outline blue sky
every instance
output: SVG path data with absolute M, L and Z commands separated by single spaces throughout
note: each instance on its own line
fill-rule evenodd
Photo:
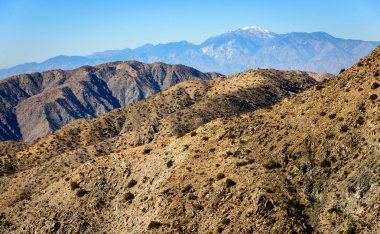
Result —
M 112 49 L 133 48 L 148 43 L 154 44 L 175 41 L 187 40 L 194 43 L 200 43 L 209 37 L 250 25 L 256 25 L 277 33 L 283 33 L 295 31 L 311 32 L 318 31 L 325 31 L 337 37 L 380 41 L 380 0 L 186 0 L 51 0 L 0 0 L 0 69 L 21 63 L 35 61 L 39 62 L 51 57 L 62 54 L 69 55 L 87 55 L 97 51 Z

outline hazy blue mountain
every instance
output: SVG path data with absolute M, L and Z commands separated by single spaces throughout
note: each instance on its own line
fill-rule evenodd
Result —
M 236 73 L 251 68 L 268 68 L 305 70 L 319 72 L 338 73 L 341 68 L 351 67 L 356 61 L 370 53 L 380 42 L 363 41 L 337 38 L 323 32 L 306 33 L 298 32 L 283 34 L 277 34 L 255 26 L 240 29 L 210 38 L 199 45 L 193 44 L 185 41 L 154 45 L 149 44 L 133 49 L 113 50 L 98 52 L 88 56 L 58 56 L 39 63 L 27 63 L 4 69 L 0 69 L 0 78 L 6 77 L 17 74 L 46 71 L 52 69 L 73 69 L 85 65 L 96 65 L 107 62 L 133 60 L 150 63 L 159 61 L 174 64 L 182 64 L 193 67 L 205 72 L 210 71 L 215 71 L 226 74 Z

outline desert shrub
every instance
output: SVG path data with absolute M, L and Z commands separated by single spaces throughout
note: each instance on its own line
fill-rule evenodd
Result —
M 87 194 L 89 194 L 87 193 L 89 192 L 84 189 L 78 189 L 76 193 L 76 194 L 78 197 L 82 197 Z
M 228 178 L 226 181 L 226 185 L 227 187 L 231 187 L 236 185 L 236 182 Z
M 342 73 L 347 69 L 343 68 L 342 68 L 339 73 L 340 74 Z
M 221 224 L 226 225 L 230 224 L 231 220 L 227 218 L 223 218 L 225 219 L 222 219 Z
M 316 90 L 322 90 L 324 87 L 321 85 L 317 85 L 316 88 Z
M 130 181 L 129 182 L 127 186 L 129 188 L 131 188 L 135 186 L 136 184 L 137 186 L 137 181 L 133 179 Z
M 182 193 L 186 193 L 190 191 L 192 189 L 192 185 L 188 184 L 190 185 L 186 185 L 182 190 Z
M 348 131 L 348 126 L 346 125 L 342 125 L 340 129 L 340 132 L 344 133 Z
M 149 148 L 145 148 L 143 151 L 143 154 L 151 154 L 149 153 L 153 150 Z
M 375 82 L 371 85 L 371 89 L 378 89 L 376 88 L 380 87 L 380 84 L 376 82 Z
M 265 168 L 270 170 L 273 169 L 281 168 L 281 164 L 272 160 L 270 161 L 265 164 L 264 165 Z
M 321 161 L 320 164 L 321 167 L 331 167 L 331 162 L 325 159 L 326 160 Z
M 326 114 L 326 112 L 322 111 L 321 113 L 320 111 L 320 116 L 325 116 Z
M 168 168 L 172 167 L 174 162 L 171 160 L 169 160 L 166 164 Z
M 216 176 L 217 181 L 218 180 L 222 180 L 221 179 L 225 178 L 225 174 L 221 173 L 218 173 Z
M 191 200 L 196 200 L 198 197 L 197 196 L 193 194 L 189 194 L 188 198 Z
M 132 201 L 135 197 L 134 194 L 130 193 L 132 192 L 126 192 L 128 193 L 124 194 L 124 198 L 123 196 L 124 201 L 128 201 L 128 202 Z
M 204 141 L 208 141 L 209 139 L 209 137 L 205 136 L 201 139 Z
M 255 162 L 254 159 L 251 159 L 247 160 L 239 162 L 236 163 L 236 166 L 240 167 L 245 166 L 251 164 Z
M 151 221 L 148 226 L 148 230 L 157 229 L 161 227 L 162 225 L 163 224 L 157 221 Z
M 70 183 L 70 186 L 73 191 L 74 190 L 79 188 L 80 187 L 78 183 L 73 181 Z
M 356 193 L 356 189 L 353 185 L 350 185 L 350 187 L 349 185 L 347 189 L 349 193 Z
M 332 114 L 330 114 L 329 117 L 331 119 L 335 119 L 336 118 L 336 114 L 334 113 Z
M 376 94 L 371 94 L 369 98 L 371 100 L 376 100 L 378 97 L 378 95 Z
M 359 125 L 363 125 L 365 122 L 364 118 L 361 116 L 359 116 L 356 121 L 357 124 Z
M 198 210 L 203 210 L 204 208 L 204 206 L 200 204 L 195 204 L 194 207 Z
M 190 133 L 190 137 L 191 135 L 192 137 L 197 135 L 197 132 L 193 131 Z

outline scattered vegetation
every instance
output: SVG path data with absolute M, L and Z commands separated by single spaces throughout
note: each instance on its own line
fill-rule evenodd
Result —
M 149 153 L 153 150 L 150 148 L 146 148 L 143 150 L 143 154 L 151 154 Z
M 380 87 L 380 84 L 377 82 L 375 82 L 371 85 L 371 89 L 376 89 Z
M 275 160 L 270 160 L 270 161 L 264 164 L 264 166 L 265 168 L 270 170 L 274 169 L 281 168 L 281 164 L 277 162 L 273 161 Z
M 342 125 L 340 129 L 340 132 L 344 133 L 348 131 L 348 126 L 346 125 Z
M 169 160 L 169 162 L 168 160 L 166 164 L 168 168 L 172 167 L 174 162 L 172 160 Z
M 222 225 L 226 225 L 225 226 L 230 224 L 231 220 L 228 218 L 223 218 L 221 222 Z
M 162 223 L 157 221 L 151 221 L 148 226 L 148 230 L 157 229 L 161 227 L 162 225 Z
M 76 193 L 76 194 L 78 197 L 82 197 L 87 194 L 89 194 L 87 193 L 89 192 L 84 189 L 78 189 Z
M 124 194 L 124 198 L 123 196 L 124 201 L 130 202 L 135 198 L 134 194 L 130 193 L 132 192 L 126 192 L 128 193 Z
M 221 173 L 218 173 L 216 177 L 217 180 L 221 180 L 221 179 L 225 178 L 225 174 Z
M 193 137 L 197 135 L 197 132 L 196 131 L 192 131 L 190 134 L 191 137 Z
M 320 166 L 323 167 L 331 167 L 331 162 L 326 159 L 324 161 L 323 159 L 320 163 Z
M 226 178 L 226 185 L 227 187 L 231 187 L 236 185 L 236 182 L 228 178 L 227 180 Z
M 324 87 L 321 85 L 316 85 L 315 89 L 318 90 L 322 90 Z
M 194 207 L 198 210 L 203 210 L 204 208 L 204 206 L 200 204 L 195 204 Z
M 361 116 L 359 116 L 356 121 L 357 124 L 360 125 L 364 125 L 365 121 L 365 119 Z
M 182 193 L 188 193 L 192 188 L 192 186 L 191 185 L 187 185 L 182 189 Z
M 331 119 L 335 119 L 336 118 L 336 114 L 334 113 L 332 114 L 330 114 L 329 117 Z
M 70 184 L 70 186 L 72 190 L 76 190 L 76 189 L 80 188 L 79 184 L 76 182 L 72 181 Z
M 378 97 L 378 95 L 376 94 L 371 94 L 369 98 L 371 100 L 376 100 Z
M 129 188 L 131 188 L 135 186 L 136 184 L 137 186 L 137 181 L 133 179 L 131 180 L 130 180 L 127 186 Z

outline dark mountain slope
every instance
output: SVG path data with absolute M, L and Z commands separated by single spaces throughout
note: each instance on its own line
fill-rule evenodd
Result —
M 147 64 L 131 61 L 133 62 L 118 62 L 105 64 L 94 67 L 82 67 L 78 69 L 69 71 L 58 70 L 15 76 L 0 82 L 0 140 L 22 140 L 29 141 L 45 135 L 78 118 L 91 118 L 99 116 L 113 109 L 138 101 L 180 82 L 194 79 L 207 80 L 219 74 L 205 74 L 189 67 L 178 65 L 169 65 L 161 63 Z

